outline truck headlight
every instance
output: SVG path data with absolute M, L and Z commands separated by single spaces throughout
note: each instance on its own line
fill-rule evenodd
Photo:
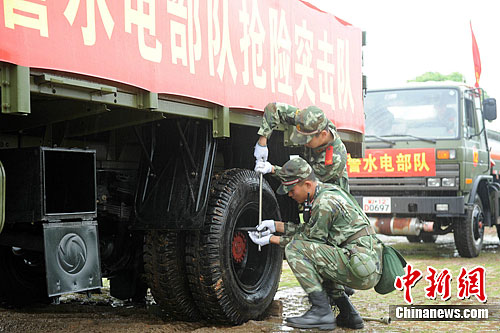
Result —
M 428 178 L 427 181 L 427 186 L 430 187 L 439 187 L 441 185 L 440 182 L 440 178 Z
M 455 182 L 455 178 L 442 178 L 442 186 L 445 187 L 454 187 L 456 183 Z
M 456 150 L 452 149 L 448 150 L 437 150 L 436 156 L 437 154 L 437 159 L 443 160 L 446 159 L 455 159 L 456 157 Z

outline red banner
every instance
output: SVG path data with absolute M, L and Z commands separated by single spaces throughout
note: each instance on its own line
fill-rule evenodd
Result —
M 155 92 L 187 96 L 235 108 L 262 110 L 268 102 L 279 101 L 302 107 L 316 105 L 323 109 L 339 128 L 360 132 L 364 132 L 361 61 L 361 30 L 297 0 L 185 0 L 126 0 L 122 1 L 100 0 L 0 0 L 0 60 L 24 66 L 51 69 L 94 76 L 125 83 Z
M 476 82 L 475 85 L 476 88 L 479 88 L 479 81 L 481 73 L 481 63 L 480 56 L 477 43 L 472 29 L 472 25 L 470 21 L 470 25 L 472 37 L 472 45 L 473 57 L 475 73 Z
M 435 176 L 436 172 L 436 166 L 435 149 L 431 148 L 425 148 L 423 149 L 367 149 L 365 152 L 365 158 L 354 158 L 348 157 L 347 165 L 349 177 L 353 178 L 362 177 L 404 177 L 427 176 Z

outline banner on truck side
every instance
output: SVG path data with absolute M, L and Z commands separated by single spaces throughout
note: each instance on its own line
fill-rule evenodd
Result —
M 100 0 L 0 0 L 0 60 L 24 66 L 58 70 L 113 80 L 155 92 L 187 96 L 212 102 L 229 107 L 262 110 L 268 102 L 277 101 L 301 107 L 316 105 L 324 110 L 339 128 L 364 133 L 364 121 L 362 95 L 361 30 L 302 1 L 240 0 L 190 0 L 182 1 L 128 0 L 122 1 Z
M 348 174 L 350 178 L 365 177 L 400 177 L 435 176 L 436 172 L 436 166 L 435 149 L 431 148 L 416 148 L 414 149 L 366 149 L 364 158 L 352 158 L 348 156 L 347 164 Z

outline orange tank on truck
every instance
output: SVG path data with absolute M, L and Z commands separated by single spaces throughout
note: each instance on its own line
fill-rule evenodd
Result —
M 485 227 L 499 227 L 499 165 L 494 161 L 500 156 L 493 148 L 498 147 L 498 134 L 486 129 L 486 125 L 496 118 L 496 101 L 492 98 L 484 98 L 482 90 L 451 82 L 430 82 L 402 87 L 369 91 L 365 100 L 366 126 L 366 149 L 364 158 L 349 158 L 348 163 L 351 190 L 380 234 L 406 236 L 410 242 L 435 242 L 438 235 L 453 233 L 456 247 L 460 256 L 473 257 L 479 255 L 483 242 Z
M 121 299 L 143 300 L 148 288 L 165 313 L 180 320 L 206 320 L 236 324 L 260 317 L 272 301 L 278 286 L 283 255 L 279 247 L 268 247 L 259 252 L 244 230 L 259 223 L 259 178 L 254 171 L 253 149 L 265 104 L 279 101 L 301 107 L 317 105 L 334 123 L 352 156 L 361 156 L 364 127 L 362 59 L 363 32 L 357 28 L 300 0 L 121 1 L 4 1 L 0 3 L 0 69 L 1 87 L 0 142 L 0 296 L 4 302 L 24 304 L 57 297 L 68 292 L 91 292 L 102 287 L 102 278 L 109 278 L 111 295 Z M 277 183 L 264 181 L 262 219 L 298 219 L 294 203 L 274 194 Z M 295 148 L 288 146 L 288 128 L 282 128 L 274 136 L 269 148 L 274 163 L 283 165 Z

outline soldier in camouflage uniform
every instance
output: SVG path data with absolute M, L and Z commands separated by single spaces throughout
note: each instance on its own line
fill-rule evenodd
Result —
M 347 151 L 337 132 L 334 124 L 328 119 L 321 109 L 315 106 L 310 106 L 304 109 L 299 109 L 293 106 L 281 103 L 269 103 L 265 108 L 261 126 L 258 132 L 260 138 L 255 146 L 254 155 L 257 160 L 255 171 L 263 173 L 275 173 L 279 178 L 281 167 L 274 165 L 273 167 L 267 160 L 268 154 L 267 145 L 267 141 L 270 137 L 274 128 L 280 124 L 287 124 L 295 126 L 290 138 L 294 144 L 305 145 L 306 149 L 306 157 L 320 181 L 335 184 L 340 186 L 349 193 L 348 180 L 348 176 L 346 167 L 347 157 Z
M 293 106 L 282 103 L 269 103 L 265 108 L 261 126 L 258 133 L 261 137 L 255 146 L 254 155 L 257 159 L 255 171 L 265 174 L 271 173 L 280 178 L 281 167 L 267 162 L 267 140 L 271 135 L 274 128 L 279 124 L 290 124 L 295 126 L 290 138 L 295 144 L 304 144 L 306 148 L 305 155 L 313 169 L 316 176 L 320 181 L 338 185 L 349 193 L 347 169 L 346 170 L 347 153 L 346 149 L 338 134 L 334 125 L 318 107 L 310 106 L 301 110 Z M 333 289 L 325 283 L 325 288 L 330 296 L 332 306 L 336 305 L 333 300 Z M 348 295 L 352 295 L 355 291 L 346 286 L 345 291 Z
M 300 284 L 308 295 L 312 306 L 303 316 L 286 319 L 290 327 L 332 329 L 336 327 L 363 328 L 363 320 L 343 291 L 343 285 L 356 289 L 368 289 L 374 287 L 379 281 L 382 271 L 382 244 L 375 235 L 368 219 L 352 196 L 338 186 L 318 182 L 311 167 L 303 158 L 295 158 L 284 164 L 280 174 L 282 184 L 276 192 L 280 194 L 287 194 L 299 203 L 304 203 L 309 193 L 312 203 L 310 218 L 301 225 L 270 220 L 261 221 L 257 232 L 249 232 L 250 237 L 254 243 L 262 246 L 270 243 L 277 244 L 285 248 L 285 254 L 289 265 Z M 325 284 L 330 286 L 333 290 L 335 301 L 340 310 L 340 314 L 334 318 L 325 289 Z

